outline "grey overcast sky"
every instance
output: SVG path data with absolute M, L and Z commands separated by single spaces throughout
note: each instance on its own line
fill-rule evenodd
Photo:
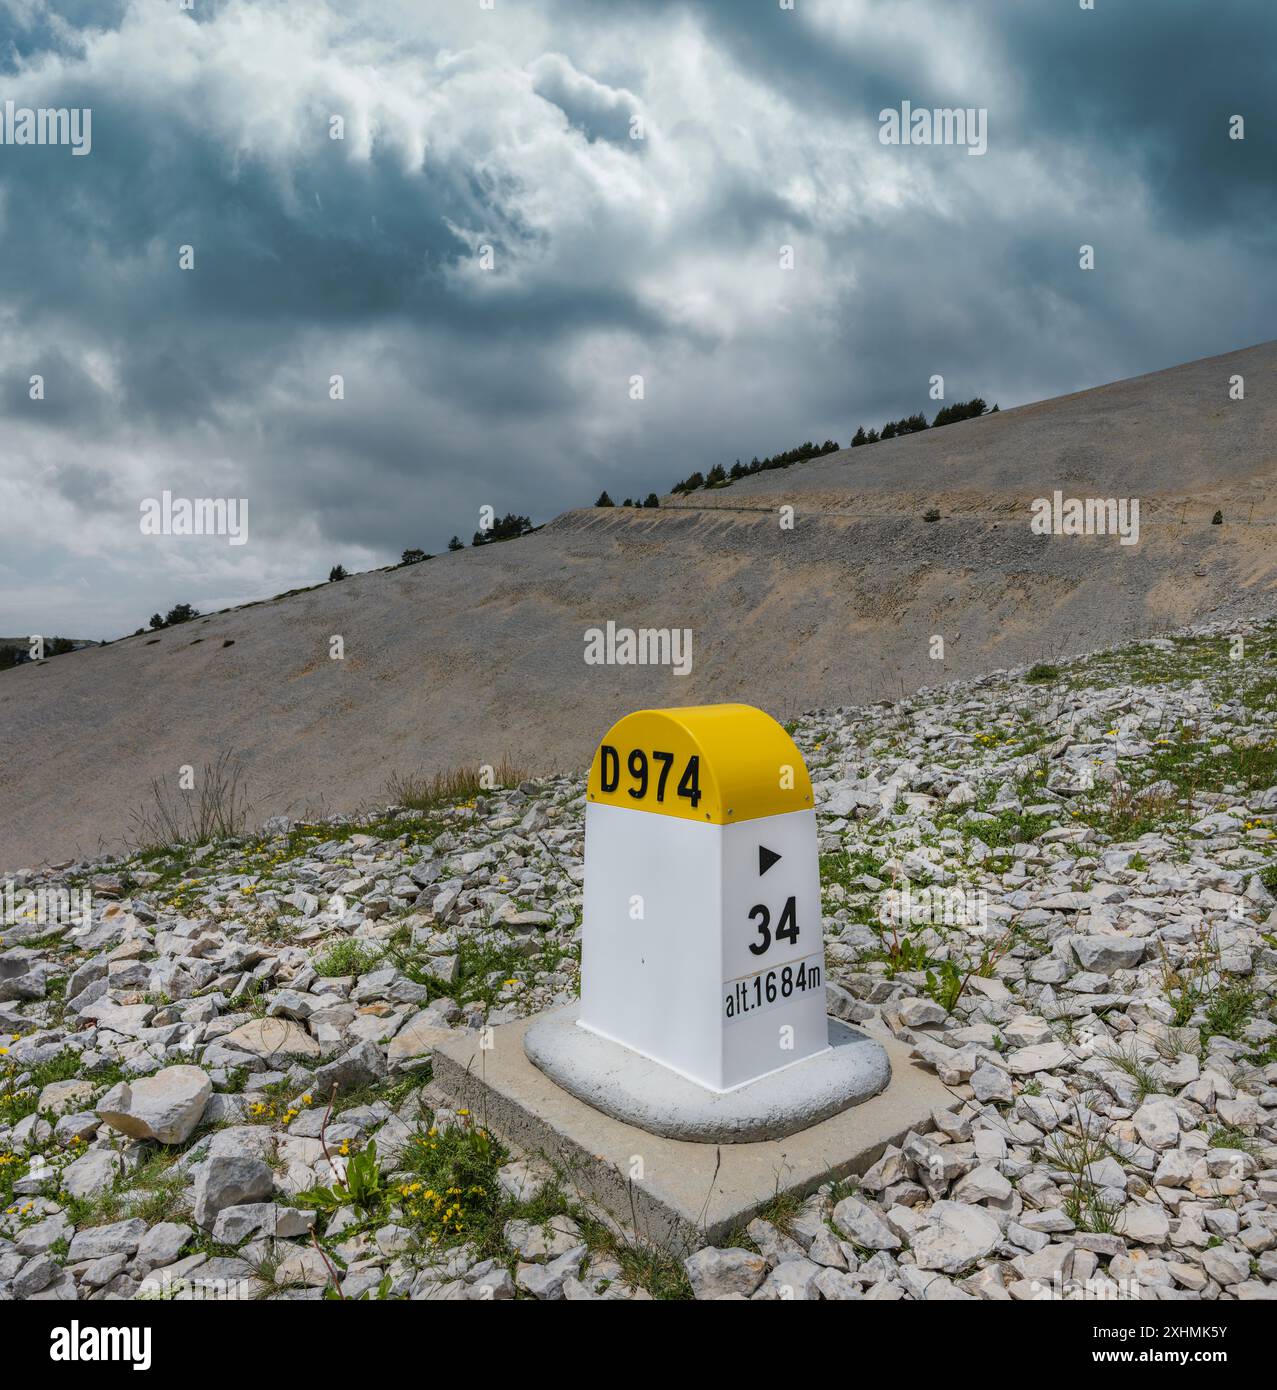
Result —
M 0 633 L 115 637 L 181 600 L 209 610 L 395 559 L 409 545 L 439 552 L 454 531 L 469 539 L 483 504 L 543 520 L 598 495 L 661 492 L 691 471 L 832 437 L 926 408 L 929 376 L 943 373 L 949 400 L 980 394 L 1006 407 L 1276 337 L 1277 4 L 1264 0 L 1016 0 L 738 0 L 696 3 L 540 0 L 293 0 L 0 0 L 0 106 L 91 108 L 91 149 L 0 144 Z M 247 497 L 249 542 L 140 534 L 139 505 L 167 489 L 176 497 Z M 987 110 L 987 149 L 881 143 L 879 111 L 913 105 Z M 1081 244 L 1095 246 L 1095 270 L 1079 270 Z

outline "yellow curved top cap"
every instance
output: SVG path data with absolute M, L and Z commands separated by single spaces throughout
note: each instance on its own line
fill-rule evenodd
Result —
M 590 802 L 625 807 L 714 824 L 729 824 L 813 807 L 811 782 L 799 750 L 784 729 L 764 711 L 742 704 L 720 704 L 636 711 L 615 723 L 597 748 L 588 779 L 587 798 Z

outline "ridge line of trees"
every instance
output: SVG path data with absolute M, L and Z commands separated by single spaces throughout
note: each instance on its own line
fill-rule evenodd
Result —
M 966 402 L 957 402 L 941 408 L 929 426 L 924 414 L 920 412 L 902 419 L 885 423 L 880 432 L 873 430 L 866 431 L 862 425 L 851 440 L 851 448 L 946 425 L 968 419 L 999 412 L 996 402 L 990 411 L 984 398 L 976 397 Z
M 790 467 L 795 463 L 826 455 L 839 449 L 838 441 L 828 440 L 820 446 L 809 441 L 792 449 L 761 460 L 756 457 L 746 466 L 738 459 L 729 471 L 717 464 L 706 474 L 697 471 L 671 487 L 671 493 L 685 495 L 703 488 L 707 490 L 729 486 L 737 479 L 763 471 Z M 939 409 L 930 426 L 922 411 L 884 424 L 881 431 L 860 426 L 851 440 L 850 447 L 857 447 L 998 412 L 997 403 L 990 410 L 984 398 L 976 397 L 967 402 L 957 402 Z M 612 505 L 601 500 L 596 505 Z
M 827 440 L 820 446 L 809 440 L 792 449 L 761 459 L 756 456 L 745 465 L 738 458 L 730 470 L 718 463 L 705 474 L 697 471 L 670 488 L 671 493 L 685 495 L 703 488 L 707 490 L 730 486 L 736 480 L 760 472 L 784 468 L 838 451 L 840 447 L 836 440 Z M 990 410 L 982 397 L 941 407 L 929 425 L 923 412 L 885 423 L 880 431 L 859 426 L 849 445 L 857 447 L 1000 411 L 996 402 Z M 472 548 L 519 538 L 537 529 L 527 516 L 507 512 L 486 531 L 474 531 Z M 152 614 L 150 628 L 155 631 L 203 616 L 188 603 L 176 604 L 166 615 Z M 420 563 L 434 557 L 420 548 L 404 549 L 398 568 Z M 624 508 L 660 508 L 659 496 L 651 491 L 642 502 L 627 496 L 619 505 Z M 340 563 L 330 570 L 329 582 L 338 582 L 349 575 Z M 593 505 L 597 508 L 617 506 L 605 489 Z M 467 547 L 455 533 L 447 545 L 451 553 Z M 142 634 L 146 629 L 138 628 L 133 636 Z

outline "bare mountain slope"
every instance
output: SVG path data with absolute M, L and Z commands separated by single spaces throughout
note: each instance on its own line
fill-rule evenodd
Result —
M 784 717 L 807 709 L 869 701 L 991 669 L 1101 646 L 1215 613 L 1268 607 L 1277 578 L 1277 342 L 796 466 L 644 511 L 569 511 L 531 537 L 347 581 L 0 674 L 0 870 L 119 846 L 156 775 L 174 784 L 180 764 L 201 765 L 230 748 L 244 760 L 257 813 L 343 810 L 379 797 L 392 771 L 495 762 L 506 752 L 532 769 L 579 765 L 612 720 L 635 707 L 741 698 Z M 1066 497 L 1139 498 L 1140 544 L 1124 547 L 1113 537 L 1038 537 L 1029 530 L 1029 502 L 1059 488 Z M 691 628 L 694 666 L 683 678 L 666 668 L 586 665 L 584 632 L 611 619 L 620 627 Z M 1229 402 L 1229 376 L 1245 376 L 1246 400 Z M 331 635 L 345 637 L 345 660 L 328 659 Z M 931 636 L 945 638 L 945 661 L 929 658 Z M 782 529 L 778 507 L 795 507 L 793 530 Z

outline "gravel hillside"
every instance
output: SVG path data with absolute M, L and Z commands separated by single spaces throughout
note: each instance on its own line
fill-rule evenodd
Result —
M 154 778 L 173 786 L 183 765 L 199 768 L 232 751 L 242 762 L 258 814 L 314 815 L 376 804 L 393 774 L 495 764 L 506 754 L 532 773 L 579 768 L 613 720 L 640 707 L 744 699 L 784 720 L 817 706 L 865 703 L 1004 666 L 1061 657 L 1226 614 L 1264 611 L 1277 577 L 1277 396 L 1277 345 L 1267 344 L 1139 378 L 827 457 L 684 498 L 665 498 L 661 509 L 568 511 L 532 536 L 332 584 L 0 674 L 0 722 L 8 755 L 0 768 L 0 871 L 124 847 Z M 1113 537 L 1033 535 L 1029 504 L 1060 489 L 1064 497 L 1139 500 L 1140 543 L 1126 546 Z M 585 633 L 610 621 L 622 628 L 688 629 L 692 639 L 692 668 L 586 664 Z M 669 458 L 652 465 L 671 481 L 708 462 Z M 1245 400 L 1229 400 L 1231 379 L 1245 379 Z M 330 658 L 332 636 L 343 637 L 344 658 Z M 782 506 L 793 507 L 793 529 L 781 527 Z
M 779 1198 L 726 1245 L 687 1255 L 634 1240 L 564 1189 L 534 1154 L 514 1154 L 432 1090 L 430 1054 L 444 1037 L 569 1000 L 578 987 L 584 785 L 557 776 L 459 801 L 312 823 L 276 822 L 248 838 L 74 864 L 21 876 L 15 888 L 45 894 L 17 907 L 0 949 L 0 1298 L 350 1297 L 436 1299 L 717 1297 L 859 1299 L 1270 1299 L 1277 1293 L 1277 622 L 1206 625 L 1067 664 L 995 674 L 879 707 L 818 709 L 792 721 L 818 791 L 830 1012 L 905 1041 L 951 1090 L 952 1104 L 867 1171 L 802 1198 Z M 92 912 L 74 926 L 38 919 L 49 890 L 90 891 Z

